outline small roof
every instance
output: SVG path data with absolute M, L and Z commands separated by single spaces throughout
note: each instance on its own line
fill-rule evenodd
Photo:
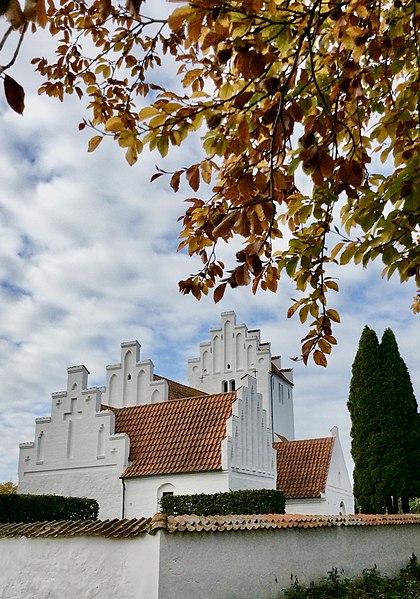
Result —
M 163 474 L 218 470 L 222 468 L 221 442 L 226 436 L 226 422 L 232 413 L 232 404 L 236 399 L 236 392 L 203 396 L 166 401 L 159 403 L 120 408 L 107 407 L 115 413 L 115 433 L 128 433 L 130 440 L 130 459 L 132 463 L 123 473 L 123 477 L 131 477 Z
M 287 372 L 290 372 L 294 369 L 290 368 L 283 368 L 279 369 L 272 361 L 271 366 L 271 368 L 272 372 L 278 376 L 289 384 L 293 385 L 293 382 L 283 373 Z
M 202 390 L 198 390 L 188 386 L 158 375 L 154 375 L 153 378 L 155 381 L 160 380 L 166 380 L 168 387 L 168 400 L 176 399 L 180 399 L 188 397 L 195 397 L 204 395 L 208 394 Z
M 297 514 L 202 516 L 187 515 L 169 516 L 159 513 L 150 518 L 114 520 L 56 521 L 26 523 L 0 523 L 0 538 L 11 537 L 23 537 L 32 538 L 89 536 L 119 538 L 129 538 L 155 534 L 157 530 L 164 530 L 170 533 L 200 533 L 213 532 L 285 529 L 354 526 L 375 526 L 420 525 L 420 514 L 363 515 L 363 514 L 343 516 L 317 516 Z
M 292 441 L 284 441 L 273 444 L 277 454 L 277 489 L 283 491 L 287 499 L 300 498 L 316 498 L 321 496 L 325 491 L 334 443 L 334 437 L 311 439 Z

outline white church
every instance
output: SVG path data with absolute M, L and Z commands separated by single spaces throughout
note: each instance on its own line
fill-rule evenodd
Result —
M 286 494 L 286 512 L 308 514 L 344 514 L 353 512 L 354 498 L 337 430 L 334 426 L 330 438 L 295 440 L 293 405 L 293 374 L 291 368 L 282 368 L 280 357 L 271 355 L 271 344 L 261 342 L 261 333 L 237 322 L 233 311 L 221 313 L 221 325 L 210 330 L 210 340 L 200 344 L 200 355 L 188 363 L 189 386 L 155 375 L 152 360 L 141 360 L 139 343 L 134 341 L 121 344 L 121 363 L 106 366 L 106 387 L 88 387 L 88 371 L 85 366 L 68 367 L 67 389 L 52 394 L 51 416 L 36 419 L 34 442 L 20 444 L 18 492 L 90 497 L 99 501 L 101 519 L 147 517 L 158 512 L 160 499 L 165 494 L 213 493 L 241 489 L 278 488 Z

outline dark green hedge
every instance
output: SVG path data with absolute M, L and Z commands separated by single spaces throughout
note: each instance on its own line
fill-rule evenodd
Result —
M 63 520 L 79 520 L 97 519 L 99 507 L 97 501 L 93 499 L 74 497 L 65 497 L 53 495 L 4 494 L 0 494 L 0 523 L 21 522 L 29 522 Z
M 182 515 L 186 514 L 203 515 L 252 514 L 268 514 L 272 513 L 283 514 L 285 511 L 285 499 L 284 494 L 280 491 L 268 489 L 259 489 L 257 490 L 243 490 L 212 494 L 180 495 L 167 495 L 163 496 L 160 503 L 162 512 L 169 515 Z

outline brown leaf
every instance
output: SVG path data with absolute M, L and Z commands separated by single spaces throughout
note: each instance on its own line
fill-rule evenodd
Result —
M 177 192 L 179 188 L 180 180 L 180 178 L 182 171 L 176 171 L 172 176 L 170 181 L 170 185 L 173 190 L 173 191 Z
M 261 260 L 258 255 L 254 253 L 249 256 L 248 255 L 247 261 L 246 259 L 249 268 L 253 275 L 256 276 L 261 273 L 262 269 L 263 271 L 263 266 Z
M 249 199 L 252 194 L 254 190 L 254 182 L 252 174 L 246 171 L 240 179 L 238 183 L 238 187 L 241 197 L 242 195 L 245 199 Z
M 223 220 L 214 228 L 213 232 L 213 236 L 216 240 L 219 237 L 223 237 L 227 236 L 230 232 L 234 222 L 237 216 L 236 213 L 232 212 L 223 218 Z
M 6 99 L 9 105 L 13 110 L 19 114 L 23 114 L 24 106 L 25 93 L 23 87 L 12 78 L 6 74 L 4 78 L 4 88 Z
M 186 172 L 186 178 L 191 188 L 195 191 L 197 191 L 199 187 L 200 183 L 199 165 L 195 164 L 190 167 Z
M 354 161 L 344 160 L 341 164 L 339 168 L 338 175 L 339 179 L 342 183 L 350 185 L 354 187 L 358 187 L 362 184 L 363 180 L 364 173 L 362 168 L 358 162 Z
M 296 102 L 292 102 L 290 107 L 288 109 L 289 114 L 291 115 L 294 121 L 296 121 L 300 122 L 303 118 L 304 114 L 304 112 L 300 106 Z
M 318 350 L 315 350 L 313 357 L 315 364 L 325 367 L 327 366 L 327 360 L 325 355 L 322 351 Z
M 252 281 L 251 280 L 247 266 L 244 264 L 235 269 L 234 274 L 235 272 L 235 279 L 238 285 L 240 286 L 244 286 L 248 285 Z
M 99 3 L 99 12 L 100 16 L 104 21 L 111 13 L 112 9 L 112 5 L 111 0 L 100 0 Z
M 333 172 L 335 163 L 332 157 L 324 151 L 322 149 L 319 153 L 319 166 L 323 176 L 327 178 L 331 176 Z
M 217 303 L 221 300 L 225 292 L 225 291 L 227 284 L 228 283 L 223 283 L 219 285 L 219 286 L 215 288 L 213 296 L 214 302 Z
M 139 14 L 140 8 L 142 1 L 143 0 L 127 0 L 126 7 L 127 9 L 130 13 L 133 18 L 137 17 Z
M 20 4 L 18 0 L 9 0 L 5 9 L 4 14 L 6 18 L 10 23 L 14 29 L 18 29 L 25 21 L 23 13 Z

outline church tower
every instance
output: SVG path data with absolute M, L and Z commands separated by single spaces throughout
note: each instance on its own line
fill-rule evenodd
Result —
M 211 394 L 232 391 L 240 388 L 244 377 L 250 375 L 257 380 L 257 391 L 263 395 L 263 407 L 267 412 L 275 440 L 279 440 L 274 435 L 281 435 L 290 440 L 294 440 L 293 389 L 293 376 L 292 369 L 282 369 L 279 356 L 271 356 L 271 344 L 261 342 L 261 330 L 248 330 L 244 324 L 237 324 L 235 311 L 228 311 L 221 314 L 221 326 L 210 330 L 210 340 L 200 343 L 200 357 L 188 361 L 189 385 Z

